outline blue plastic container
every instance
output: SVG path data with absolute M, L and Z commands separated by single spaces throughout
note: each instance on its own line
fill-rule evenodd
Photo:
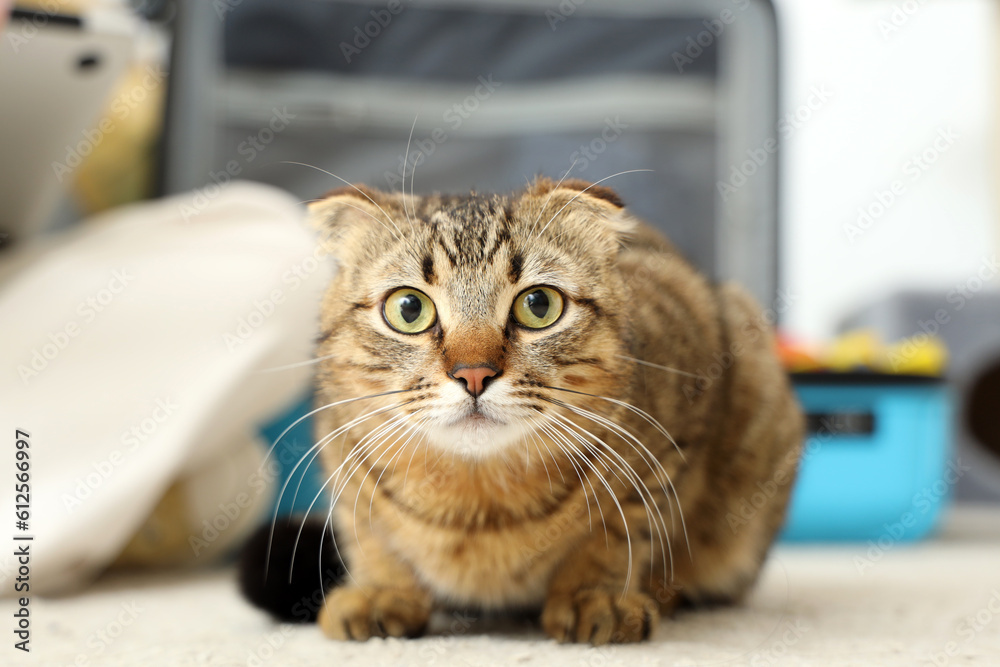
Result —
M 284 488 L 284 493 L 276 498 L 278 516 L 298 515 L 307 512 L 311 503 L 313 512 L 325 514 L 329 507 L 328 496 L 324 495 L 313 503 L 314 499 L 319 495 L 326 480 L 319 457 L 314 458 L 312 447 L 316 441 L 313 418 L 305 416 L 314 409 L 312 392 L 295 403 L 289 410 L 261 429 L 262 440 L 270 446 L 285 432 L 269 457 L 280 467 L 275 478 L 276 494 Z
M 942 381 L 926 377 L 823 373 L 792 376 L 801 402 L 810 419 L 810 436 L 806 444 L 783 535 L 787 541 L 913 541 L 926 535 L 934 528 L 956 478 L 961 473 L 949 459 L 950 405 L 947 389 Z M 314 443 L 313 418 L 306 418 L 287 433 L 273 455 L 283 466 L 277 481 L 279 486 L 292 477 L 279 506 L 279 516 L 305 512 L 325 481 L 318 459 L 290 471 Z M 312 409 L 312 399 L 308 396 L 262 431 L 269 444 L 290 424 Z M 322 496 L 312 510 L 326 513 L 328 500 Z
M 905 542 L 922 538 L 934 528 L 953 486 L 963 471 L 949 458 L 950 422 L 950 401 L 946 385 L 938 378 L 857 373 L 842 374 L 820 373 L 792 376 L 799 398 L 809 418 L 810 431 L 782 538 L 792 541 L 846 541 Z

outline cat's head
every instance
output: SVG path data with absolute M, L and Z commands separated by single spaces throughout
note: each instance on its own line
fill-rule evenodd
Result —
M 324 247 L 337 258 L 339 269 L 323 305 L 320 382 L 329 397 L 345 399 L 393 391 L 394 414 L 406 414 L 431 444 L 474 458 L 491 456 L 546 423 L 558 423 L 561 403 L 588 404 L 585 394 L 615 397 L 624 382 L 620 357 L 627 352 L 629 297 L 616 267 L 616 255 L 634 223 L 613 191 L 580 181 L 553 182 L 543 178 L 514 196 L 484 195 L 412 197 L 355 186 L 338 189 L 310 206 L 312 220 L 322 233 Z

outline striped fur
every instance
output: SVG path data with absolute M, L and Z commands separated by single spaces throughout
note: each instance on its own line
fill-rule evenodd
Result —
M 541 178 L 519 194 L 413 197 L 353 187 L 338 190 L 311 206 L 312 219 L 341 266 L 323 302 L 318 381 L 320 405 L 337 404 L 318 412 L 321 455 L 335 498 L 332 515 L 352 577 L 331 593 L 319 619 L 324 632 L 337 638 L 420 634 L 435 605 L 540 609 L 544 631 L 561 641 L 618 642 L 641 640 L 680 601 L 737 601 L 753 583 L 782 520 L 804 432 L 801 414 L 773 351 L 772 329 L 752 300 L 735 285 L 713 286 L 686 263 L 662 236 L 632 217 L 612 191 L 574 180 L 558 184 Z M 386 324 L 381 310 L 384 297 L 404 285 L 425 292 L 436 304 L 438 324 L 422 334 L 400 334 Z M 522 290 L 539 284 L 559 289 L 567 302 L 561 318 L 545 330 L 526 330 L 511 319 L 511 303 Z M 458 365 L 489 364 L 501 372 L 476 400 L 447 373 Z

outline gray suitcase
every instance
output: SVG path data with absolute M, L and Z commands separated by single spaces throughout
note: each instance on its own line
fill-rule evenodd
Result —
M 617 2 L 610 0 L 397 2 L 370 3 L 306 0 L 251 0 L 210 2 L 180 2 L 164 166 L 164 192 L 175 192 L 237 177 L 277 184 L 307 201 L 342 183 L 325 171 L 355 183 L 416 191 L 510 191 L 537 174 L 607 182 L 637 214 L 664 231 L 702 269 L 715 279 L 734 279 L 746 285 L 765 306 L 777 299 L 778 144 L 788 122 L 779 122 L 776 24 L 772 4 L 763 0 L 688 0 Z

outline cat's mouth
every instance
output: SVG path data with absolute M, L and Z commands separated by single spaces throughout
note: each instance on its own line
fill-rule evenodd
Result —
M 504 414 L 501 407 L 478 403 L 474 405 L 468 405 L 452 414 L 451 418 L 427 429 L 427 433 L 431 441 L 446 449 L 471 458 L 479 458 L 493 454 L 525 437 L 526 431 L 525 424 L 513 417 Z
M 502 422 L 482 411 L 478 405 L 471 408 L 466 414 L 456 419 L 448 425 L 451 426 L 475 426 L 479 427 L 486 426 L 502 426 Z

